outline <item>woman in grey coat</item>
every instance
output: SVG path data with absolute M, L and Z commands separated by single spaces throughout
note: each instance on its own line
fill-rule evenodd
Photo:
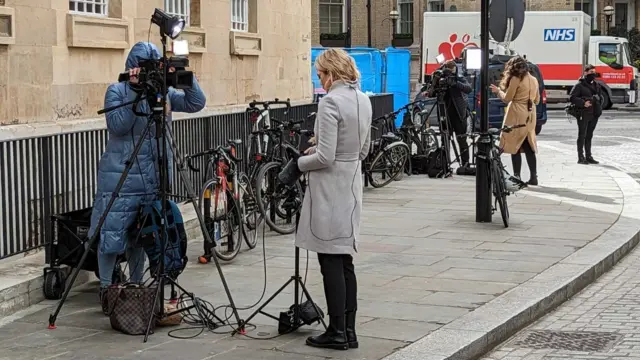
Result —
M 338 49 L 327 49 L 317 58 L 315 66 L 322 85 L 328 94 L 319 101 L 315 130 L 317 145 L 309 149 L 297 160 L 300 171 L 308 173 L 308 183 L 302 206 L 300 222 L 296 236 L 296 246 L 318 253 L 330 321 L 327 331 L 319 336 L 309 337 L 306 343 L 311 346 L 338 349 L 358 348 L 358 344 L 355 332 L 355 319 L 357 286 L 352 256 L 357 252 L 357 239 L 359 235 L 363 191 L 361 163 L 369 151 L 372 110 L 369 97 L 360 91 L 358 83 L 360 75 L 353 60 L 345 51 Z

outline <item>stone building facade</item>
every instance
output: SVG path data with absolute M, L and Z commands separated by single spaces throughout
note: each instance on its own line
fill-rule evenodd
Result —
M 20 126 L 31 130 L 66 124 L 86 124 L 95 121 L 95 126 L 104 126 L 104 119 L 97 116 L 96 111 L 103 107 L 105 90 L 123 70 L 128 51 L 136 42 L 150 40 L 161 47 L 158 28 L 149 24 L 155 7 L 186 17 L 188 24 L 180 37 L 190 43 L 190 64 L 207 96 L 207 109 L 199 115 L 232 110 L 255 99 L 289 98 L 294 102 L 305 102 L 311 99 L 310 61 L 311 11 L 309 0 L 138 0 L 10 0 L 0 0 L 0 126 L 0 141 L 21 131 Z
M 389 13 L 394 9 L 400 11 L 400 18 L 398 26 L 398 32 L 405 32 L 408 28 L 413 28 L 413 45 L 408 48 L 412 53 L 411 78 L 413 91 L 418 91 L 421 67 L 420 61 L 423 15 L 425 11 L 479 11 L 481 0 L 351 0 L 351 18 L 352 46 L 371 46 L 377 48 L 385 48 L 391 46 L 392 23 L 389 19 Z M 565 11 L 582 10 L 593 17 L 593 29 L 606 29 L 604 16 L 601 10 L 608 5 L 614 6 L 615 11 L 610 26 L 622 26 L 629 29 L 640 24 L 640 0 L 523 0 L 527 11 Z M 340 29 L 340 26 L 327 26 L 327 22 L 331 23 L 342 22 L 342 31 L 346 31 L 346 6 L 349 0 L 311 0 L 312 6 L 312 46 L 320 46 L 320 34 L 324 31 Z M 368 39 L 368 5 L 370 5 L 371 40 Z M 341 11 L 334 10 L 339 6 Z

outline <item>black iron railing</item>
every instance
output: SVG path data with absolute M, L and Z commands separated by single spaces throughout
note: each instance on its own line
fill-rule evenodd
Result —
M 95 193 L 98 163 L 107 143 L 108 135 L 107 130 L 94 130 L 6 141 L 0 141 L 0 259 L 21 253 L 45 245 L 52 236 L 50 223 L 51 215 L 64 213 L 91 207 Z M 251 126 L 245 113 L 233 113 L 200 118 L 174 120 L 172 133 L 182 155 L 199 152 L 221 144 L 231 138 L 247 139 Z M 393 110 L 393 95 L 371 96 L 374 117 Z M 286 118 L 300 119 L 317 110 L 317 104 L 294 106 Z M 186 190 L 174 171 L 173 193 L 180 197 L 186 196 Z M 202 174 L 188 175 L 197 190 L 202 184 Z M 273 112 L 273 117 L 284 118 L 283 109 L 278 109 Z M 310 128 L 314 124 L 305 124 Z

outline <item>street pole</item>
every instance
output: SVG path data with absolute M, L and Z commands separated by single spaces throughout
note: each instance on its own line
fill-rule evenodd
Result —
M 372 21 L 371 16 L 372 8 L 371 10 L 372 3 L 371 5 L 371 0 L 367 0 L 367 5 L 366 3 L 367 11 L 367 29 L 368 47 L 371 48 L 372 46 Z
M 352 47 L 352 1 L 350 0 L 346 0 L 347 14 L 346 12 L 347 22 L 347 33 L 348 37 L 346 45 L 347 49 Z
M 479 140 L 477 157 L 476 162 L 476 222 L 492 222 L 492 200 L 488 156 L 491 146 L 490 139 L 486 136 L 481 136 Z M 485 134 L 488 130 L 488 100 L 489 78 L 488 74 L 489 56 L 489 40 L 490 36 L 489 27 L 489 10 L 490 0 L 481 0 L 481 50 L 482 60 L 480 76 L 480 113 L 481 117 L 480 126 L 480 131 Z

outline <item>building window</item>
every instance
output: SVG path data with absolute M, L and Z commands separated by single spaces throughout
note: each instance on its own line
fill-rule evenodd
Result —
M 108 12 L 108 0 L 69 0 L 69 10 L 73 12 L 92 15 L 107 16 Z
M 319 11 L 320 33 L 325 34 L 338 34 L 346 31 L 344 19 L 345 17 L 345 11 L 344 0 L 319 0 Z
M 592 7 L 590 2 L 588 1 L 584 1 L 576 0 L 574 4 L 574 10 L 577 11 L 582 11 L 586 14 L 592 16 Z
M 429 3 L 428 11 L 435 12 L 443 12 L 445 11 L 445 7 L 444 0 L 430 0 Z
M 413 0 L 398 0 L 399 18 L 398 28 L 398 32 L 402 34 L 406 34 L 413 33 Z
M 232 30 L 244 32 L 248 32 L 249 26 L 249 17 L 248 0 L 231 0 L 231 16 Z
M 165 0 L 164 8 L 167 13 L 171 15 L 175 15 L 179 16 L 185 20 L 186 26 L 189 26 L 190 22 L 190 0 Z

